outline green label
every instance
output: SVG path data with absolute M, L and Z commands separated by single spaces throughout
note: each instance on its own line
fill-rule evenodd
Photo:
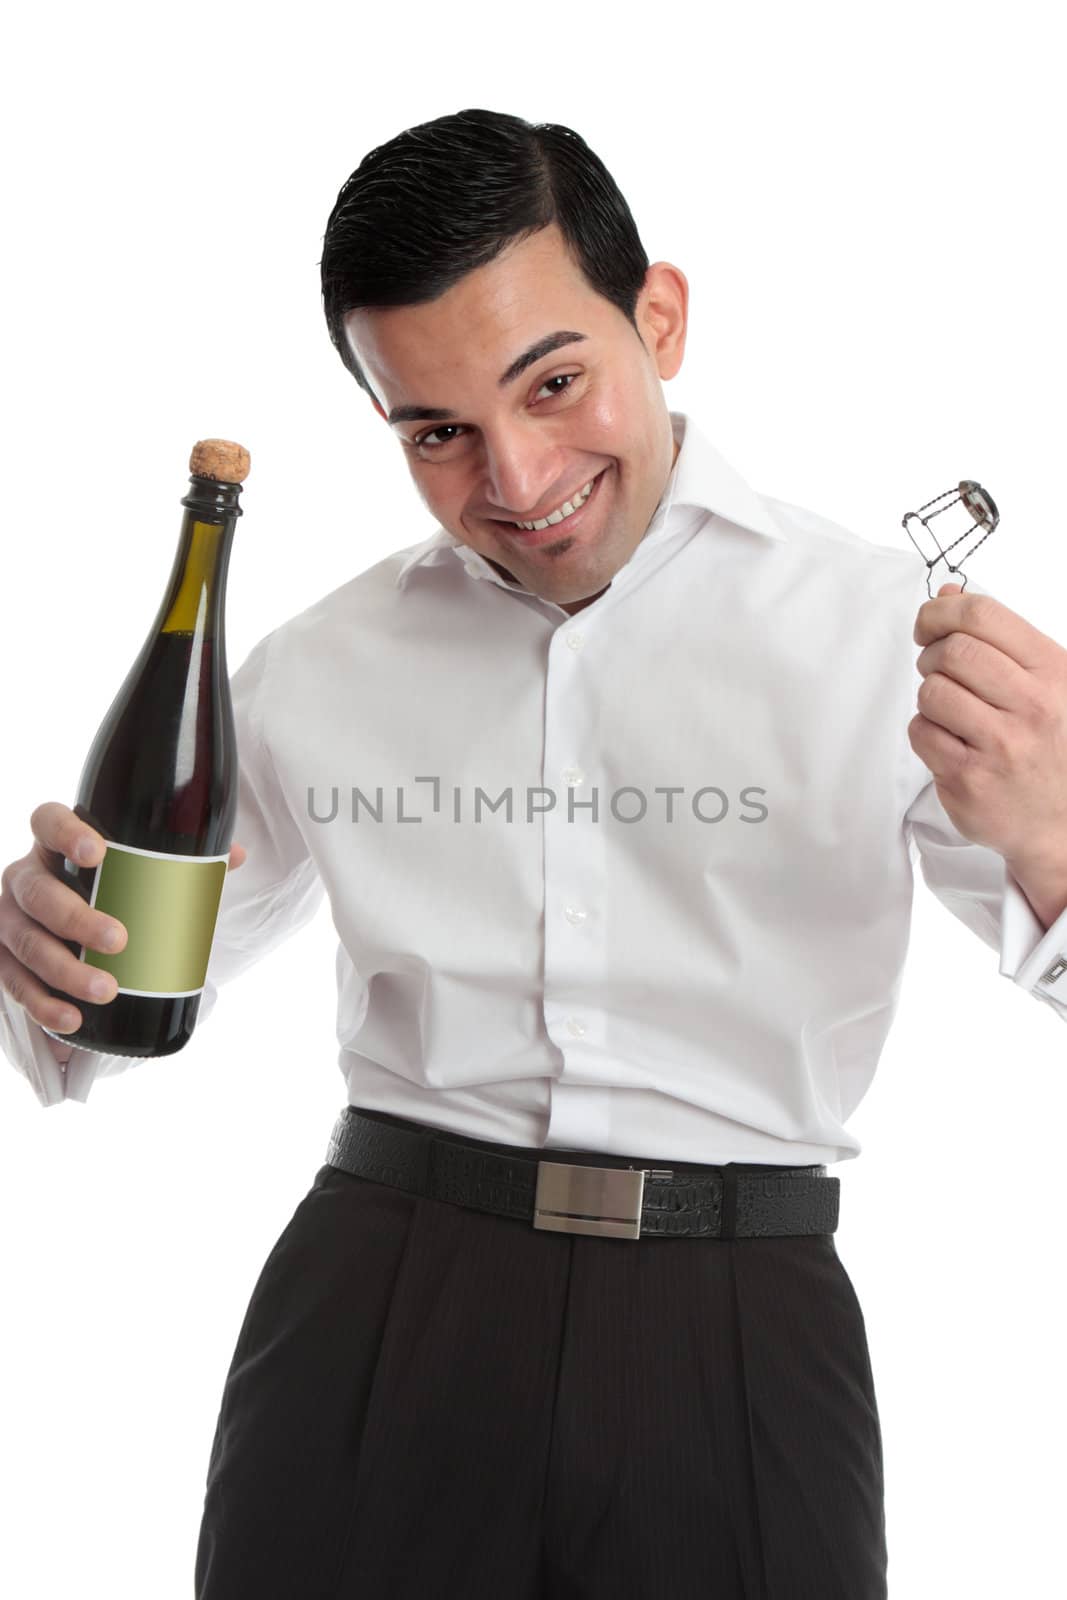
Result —
M 90 906 L 121 921 L 129 934 L 125 948 L 115 955 L 82 948 L 80 958 L 115 976 L 119 993 L 155 997 L 193 996 L 203 989 L 220 900 L 227 870 L 228 856 L 198 857 L 149 851 L 108 841 L 104 857 L 96 869 Z

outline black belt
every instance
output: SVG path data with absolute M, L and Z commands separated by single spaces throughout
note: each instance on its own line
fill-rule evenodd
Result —
M 325 1162 L 352 1174 L 426 1197 L 527 1221 L 538 1229 L 621 1238 L 689 1236 L 720 1239 L 834 1233 L 838 1220 L 840 1178 L 827 1176 L 825 1166 L 748 1168 L 743 1164 L 671 1168 L 634 1166 L 635 1158 L 578 1151 L 554 1151 L 547 1158 L 528 1147 L 498 1145 L 439 1130 L 387 1114 L 347 1106 L 335 1122 Z M 567 1162 L 554 1159 L 562 1154 L 575 1159 Z

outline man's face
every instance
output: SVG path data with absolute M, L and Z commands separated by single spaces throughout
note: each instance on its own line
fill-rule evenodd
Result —
M 376 394 L 375 407 L 399 435 L 417 491 L 439 524 L 524 587 L 574 613 L 602 593 L 639 544 L 661 497 L 677 452 L 661 384 L 682 365 L 689 284 L 679 269 L 665 262 L 651 265 L 635 310 L 640 337 L 622 313 L 587 284 L 554 223 L 470 273 L 435 301 L 420 305 L 352 311 L 343 319 L 350 344 Z M 529 534 L 515 528 L 576 502 L 592 480 L 594 491 L 577 515 Z M 569 338 L 509 376 L 509 371 L 533 346 L 563 331 Z M 448 412 L 447 418 L 411 415 L 432 408 Z

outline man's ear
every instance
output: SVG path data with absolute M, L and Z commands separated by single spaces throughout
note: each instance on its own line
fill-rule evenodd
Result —
M 646 273 L 645 281 L 638 303 L 638 319 L 643 329 L 641 336 L 654 361 L 661 380 L 667 381 L 676 376 L 682 364 L 686 340 L 689 287 L 687 278 L 680 268 L 666 261 L 651 264 Z

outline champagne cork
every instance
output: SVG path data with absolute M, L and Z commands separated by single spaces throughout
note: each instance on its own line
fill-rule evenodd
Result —
M 228 483 L 243 483 L 250 470 L 250 454 L 245 448 L 234 442 L 222 439 L 205 439 L 194 444 L 188 468 L 192 474 Z

